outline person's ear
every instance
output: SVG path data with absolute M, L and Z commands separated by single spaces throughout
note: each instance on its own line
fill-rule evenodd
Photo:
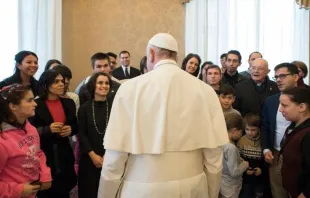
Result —
M 13 112 L 17 111 L 18 110 L 18 106 L 13 104 L 14 103 L 9 103 L 9 109 Z

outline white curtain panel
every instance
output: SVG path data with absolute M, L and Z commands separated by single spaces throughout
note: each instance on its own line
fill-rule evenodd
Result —
M 35 76 L 38 78 L 44 70 L 44 66 L 49 59 L 57 59 L 61 61 L 62 55 L 62 42 L 61 38 L 62 16 L 62 0 L 18 0 L 18 22 L 19 26 L 18 39 L 18 50 L 29 50 L 34 52 L 38 55 L 39 61 L 39 69 Z
M 251 52 L 258 51 L 262 53 L 264 57 L 269 63 L 271 71 L 270 76 L 274 75 L 273 68 L 278 64 L 284 62 L 290 62 L 296 60 L 304 61 L 309 67 L 309 11 L 304 9 L 300 9 L 294 0 L 195 0 L 186 4 L 186 42 L 185 49 L 186 53 L 198 53 L 201 57 L 203 61 L 211 61 L 220 65 L 220 55 L 227 52 L 232 49 L 239 50 L 242 56 L 242 66 L 237 70 L 242 71 L 248 69 L 248 57 Z

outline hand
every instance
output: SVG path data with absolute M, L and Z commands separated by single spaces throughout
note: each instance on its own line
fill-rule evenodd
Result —
M 52 184 L 50 180 L 49 182 L 42 182 L 41 187 L 40 191 L 41 190 L 46 190 L 50 188 Z
M 257 176 L 261 175 L 262 171 L 261 169 L 257 167 L 258 168 L 253 169 L 255 170 L 255 175 Z
M 94 152 L 92 152 L 94 151 L 90 152 L 90 154 L 89 154 L 91 158 L 93 163 L 97 168 L 101 168 L 103 163 L 103 157 L 102 157 L 98 155 Z
M 269 151 L 265 153 L 264 158 L 265 156 L 265 161 L 270 164 L 274 163 L 273 162 L 274 157 L 271 151 Z
M 255 171 L 252 169 L 250 169 L 250 166 L 249 168 L 246 172 L 247 175 L 253 175 Z
M 23 189 L 21 195 L 22 198 L 25 198 L 37 193 L 40 189 L 41 186 L 39 185 L 32 185 L 28 182 L 29 183 L 25 183 L 23 187 Z
M 61 131 L 60 134 L 61 137 L 66 137 L 70 135 L 72 131 L 71 126 L 67 125 L 63 126 Z
M 246 161 L 241 162 L 243 163 L 248 167 L 249 167 L 249 163 L 250 162 Z
M 302 192 L 297 198 L 306 198 Z
M 50 129 L 52 133 L 60 133 L 62 130 L 64 124 L 59 122 L 54 122 L 50 125 Z

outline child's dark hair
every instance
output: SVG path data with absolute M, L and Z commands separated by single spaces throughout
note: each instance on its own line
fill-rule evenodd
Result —
M 3 88 L 0 92 L 0 133 L 2 133 L 2 123 L 7 123 L 18 128 L 23 128 L 24 125 L 19 124 L 16 117 L 10 109 L 9 106 L 10 102 L 11 103 L 15 105 L 19 105 L 27 92 L 31 91 L 31 88 L 27 86 L 19 84 L 13 84 L 11 85 Z
M 219 90 L 218 93 L 219 96 L 221 94 L 226 95 L 230 95 L 230 94 L 234 96 L 235 96 L 235 91 L 233 87 L 229 85 L 222 85 Z
M 230 114 L 226 114 L 225 117 L 226 127 L 228 131 L 234 128 L 239 129 L 237 130 L 242 130 L 244 129 L 244 125 L 243 120 L 241 115 L 234 113 L 228 113 Z
M 249 126 L 256 127 L 260 127 L 260 116 L 258 114 L 252 113 L 247 113 L 244 117 L 244 124 Z

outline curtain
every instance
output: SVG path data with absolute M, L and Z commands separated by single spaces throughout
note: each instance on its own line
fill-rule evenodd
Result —
M 18 22 L 19 26 L 18 37 L 18 50 L 29 50 L 34 52 L 38 55 L 39 61 L 39 69 L 37 73 L 36 72 L 36 77 L 39 77 L 44 70 L 44 67 L 48 59 L 54 58 L 60 60 L 61 60 L 61 56 L 62 42 L 61 38 L 62 10 L 62 0 L 18 0 Z
M 304 61 L 309 66 L 309 11 L 302 9 L 292 0 L 274 0 L 270 1 L 250 0 L 195 0 L 186 4 L 186 31 L 185 36 L 186 42 L 185 49 L 186 53 L 197 53 L 202 57 L 202 61 L 211 61 L 220 65 L 220 55 L 227 52 L 232 49 L 240 51 L 242 58 L 242 65 L 237 69 L 240 71 L 246 70 L 248 66 L 247 60 L 250 53 L 254 51 L 258 51 L 262 53 L 264 58 L 269 62 L 269 66 L 271 70 L 270 76 L 274 75 L 273 68 L 278 64 L 284 62 L 290 62 L 296 60 Z
M 13 74 L 15 62 L 14 61 L 14 57 L 18 49 L 18 41 L 17 37 L 18 27 L 18 21 L 17 17 L 18 13 L 17 9 L 18 5 L 17 0 L 9 0 L 11 1 L 7 1 L 1 5 L 0 19 L 0 23 L 2 27 L 0 33 L 0 44 L 1 42 L 0 54 L 1 64 L 0 81 L 12 75 Z

